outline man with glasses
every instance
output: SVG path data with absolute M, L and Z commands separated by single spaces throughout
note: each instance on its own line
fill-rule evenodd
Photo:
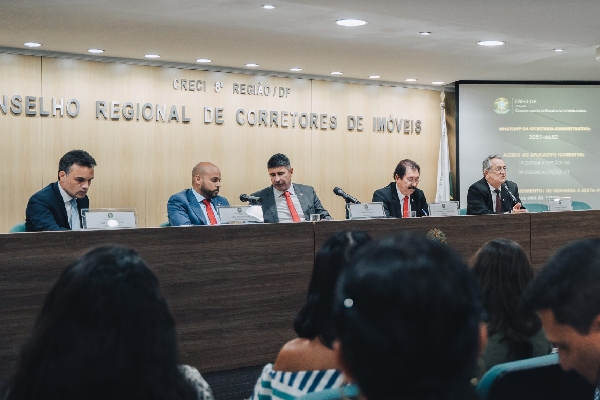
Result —
M 426 216 L 428 212 L 428 205 L 423 191 L 417 188 L 419 182 L 420 172 L 420 166 L 415 162 L 408 159 L 403 159 L 396 167 L 393 175 L 394 179 L 389 185 L 374 192 L 372 202 L 382 202 L 384 206 L 384 210 L 387 217 L 400 218 L 407 218 L 413 216 L 419 217 Z
M 468 191 L 467 200 L 467 214 L 471 215 L 490 214 L 495 213 L 497 214 L 509 212 L 514 213 L 522 213 L 528 211 L 523 207 L 519 196 L 517 184 L 506 180 L 507 168 L 502 158 L 498 155 L 490 155 L 482 162 L 483 172 L 483 178 L 470 186 Z

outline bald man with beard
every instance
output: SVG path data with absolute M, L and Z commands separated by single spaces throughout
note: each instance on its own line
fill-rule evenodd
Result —
M 221 184 L 221 173 L 218 167 L 209 162 L 200 162 L 192 169 L 192 187 L 175 194 L 170 197 L 167 205 L 169 224 L 173 226 L 196 225 L 217 225 L 221 223 L 217 206 L 230 206 L 227 199 L 218 195 Z

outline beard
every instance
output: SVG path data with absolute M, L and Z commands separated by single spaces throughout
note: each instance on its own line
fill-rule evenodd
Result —
M 219 192 L 219 188 L 218 188 L 214 190 L 209 190 L 206 186 L 202 185 L 200 189 L 201 194 L 206 198 L 208 199 L 212 199 L 216 197 L 217 196 Z

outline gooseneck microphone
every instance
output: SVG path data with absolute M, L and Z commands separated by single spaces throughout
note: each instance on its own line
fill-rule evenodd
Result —
M 508 188 L 507 184 L 505 183 L 502 184 L 502 185 L 513 201 L 515 203 L 512 205 L 515 205 L 519 203 L 515 196 L 513 194 Z
M 240 197 L 239 197 L 242 202 L 250 202 L 261 203 L 263 198 L 259 197 L 246 194 L 241 194 Z
M 334 187 L 333 192 L 335 194 L 342 197 L 347 203 L 349 203 L 360 204 L 361 202 L 352 196 L 344 192 L 341 188 L 337 187 Z

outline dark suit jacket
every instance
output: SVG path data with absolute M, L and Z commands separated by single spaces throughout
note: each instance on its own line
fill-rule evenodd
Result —
M 396 186 L 396 182 L 391 182 L 389 185 L 383 188 L 376 190 L 373 195 L 372 202 L 382 202 L 384 206 L 384 210 L 387 217 L 402 218 L 403 214 Z M 411 210 L 416 212 L 416 214 L 419 218 L 424 216 L 423 210 L 428 213 L 428 205 L 424 193 L 420 189 L 416 189 L 409 197 Z
M 293 183 L 294 190 L 300 202 L 306 220 L 309 220 L 311 214 L 320 214 L 321 218 L 331 220 L 333 219 L 328 212 L 322 205 L 313 187 L 311 186 Z M 264 221 L 266 223 L 275 223 L 279 222 L 274 194 L 272 185 L 252 194 L 252 196 L 262 197 L 263 201 L 259 204 L 262 206 Z
M 70 230 L 66 208 L 60 192 L 58 181 L 48 185 L 44 188 L 33 195 L 29 200 L 26 209 L 26 232 L 46 231 Z M 83 199 L 76 199 L 79 212 L 80 225 L 82 222 L 81 210 L 84 208 L 89 208 L 89 200 L 86 195 Z
M 193 192 L 193 189 L 189 188 L 175 194 L 170 197 L 168 201 L 167 207 L 169 223 L 171 226 L 194 225 L 209 225 L 200 206 Z M 214 207 L 218 211 L 217 206 L 229 206 L 227 199 L 221 196 L 217 196 L 210 200 Z
M 472 184 L 468 189 L 467 202 L 467 214 L 472 215 L 489 214 L 494 213 L 492 194 L 485 178 L 484 178 Z M 500 196 L 502 204 L 502 212 L 508 212 L 516 205 L 502 184 Z M 519 203 L 521 202 L 518 191 L 518 187 L 516 183 L 509 181 L 505 181 L 508 187 Z M 520 207 L 524 209 L 526 207 Z

